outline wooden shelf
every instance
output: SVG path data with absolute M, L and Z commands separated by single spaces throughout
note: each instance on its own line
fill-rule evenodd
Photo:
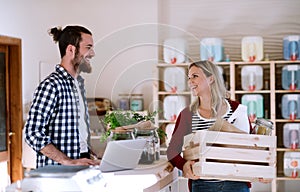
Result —
M 277 181 L 300 181 L 300 178 L 294 178 L 283 176 L 283 156 L 284 152 L 300 152 L 300 149 L 292 150 L 293 149 L 284 148 L 282 143 L 283 139 L 283 125 L 286 123 L 300 123 L 300 119 L 293 120 L 285 119 L 281 116 L 281 110 L 280 105 L 282 96 L 285 94 L 300 94 L 300 90 L 283 90 L 282 86 L 281 73 L 282 68 L 287 65 L 300 65 L 300 61 L 270 61 L 248 62 L 233 61 L 229 62 L 217 62 L 216 65 L 223 67 L 227 82 L 229 86 L 228 88 L 232 99 L 241 102 L 241 99 L 244 94 L 262 94 L 264 98 L 264 118 L 271 120 L 274 124 L 273 134 L 277 135 L 277 149 L 276 147 L 277 155 L 277 178 L 272 181 L 272 192 L 276 192 L 278 190 Z M 263 90 L 248 91 L 242 90 L 241 79 L 241 70 L 243 66 L 247 66 L 250 65 L 259 65 L 263 67 Z M 159 100 L 162 101 L 163 97 L 169 95 L 182 95 L 190 97 L 191 101 L 193 99 L 190 92 L 186 91 L 178 93 L 172 93 L 161 90 L 159 90 L 159 83 L 156 81 L 154 88 L 154 97 L 155 101 Z M 161 63 L 157 65 L 157 79 L 160 79 L 163 70 L 168 67 L 188 67 L 190 63 L 177 64 L 167 64 Z M 167 120 L 161 119 L 156 119 L 156 124 L 159 125 L 173 124 L 176 122 Z
M 282 123 L 300 123 L 300 119 L 291 120 L 287 119 L 276 119 L 275 122 Z
M 268 94 L 272 91 L 268 90 L 263 90 L 249 91 L 237 90 L 236 89 L 235 94 Z
M 296 149 L 282 148 L 277 148 L 277 151 L 280 152 L 300 152 L 300 149 Z
M 181 92 L 173 92 L 159 91 L 158 94 L 161 95 L 190 95 L 190 92 L 189 91 Z
M 189 67 L 187 66 L 191 63 L 186 63 L 176 64 L 162 63 L 158 64 L 157 63 L 157 67 L 163 67 L 161 68 L 168 67 Z
M 299 177 L 295 178 L 283 176 L 279 176 L 281 177 L 277 177 L 276 180 L 281 181 L 295 181 L 299 182 L 300 180 L 300 178 Z
M 280 93 L 285 94 L 283 93 L 292 94 L 300 94 L 300 90 L 275 90 L 275 93 Z

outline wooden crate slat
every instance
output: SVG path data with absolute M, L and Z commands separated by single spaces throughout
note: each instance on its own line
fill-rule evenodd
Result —
M 204 156 L 205 159 L 215 159 L 226 160 L 241 161 L 245 161 L 261 163 L 267 163 L 271 161 L 275 161 L 275 154 L 268 151 L 249 149 L 240 149 L 236 148 L 220 147 L 211 147 L 207 146 L 206 148 L 207 150 L 203 152 L 200 156 Z
M 190 149 L 183 151 L 183 155 L 185 159 L 190 160 L 194 160 L 199 158 L 200 157 L 206 159 L 216 159 L 227 160 L 242 161 L 246 159 L 250 162 L 258 162 L 263 163 L 274 162 L 275 164 L 276 159 L 275 152 L 273 153 L 267 150 L 262 150 L 246 149 L 248 150 L 243 149 L 226 147 L 219 147 L 207 146 L 206 149 L 202 149 L 201 154 L 200 151 L 199 146 L 197 146 Z
M 185 139 L 184 146 L 184 147 L 188 146 L 190 142 L 197 143 L 200 141 L 200 146 L 201 144 L 202 143 L 208 143 L 221 144 L 236 145 L 254 147 L 276 147 L 276 141 L 275 137 L 262 135 L 246 134 L 231 133 L 223 132 L 210 131 L 206 131 L 200 130 L 202 131 L 196 131 L 195 133 L 185 136 L 184 141 Z
M 196 175 L 200 175 L 200 177 L 219 178 L 225 178 L 229 180 L 240 180 L 253 181 L 259 179 L 257 178 L 272 179 L 276 177 L 275 171 L 275 167 L 266 166 L 252 165 L 238 164 L 226 163 L 204 162 L 198 162 L 194 164 L 193 168 L 194 172 Z M 215 168 L 217 167 L 218 169 Z

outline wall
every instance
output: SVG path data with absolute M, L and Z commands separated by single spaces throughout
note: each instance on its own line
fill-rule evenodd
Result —
M 147 107 L 152 100 L 152 85 L 149 80 L 153 77 L 152 70 L 154 65 L 157 61 L 157 48 L 146 44 L 155 44 L 157 39 L 156 26 L 143 28 L 147 23 L 155 23 L 157 20 L 157 1 L 135 0 L 129 0 L 125 2 L 118 0 L 110 0 L 112 1 L 98 0 L 81 1 L 79 0 L 66 0 L 62 1 L 56 0 L 48 1 L 30 0 L 26 1 L 18 0 L 1 0 L 0 13 L 0 34 L 22 38 L 23 61 L 23 100 L 25 104 L 32 100 L 32 95 L 40 79 L 40 71 L 44 74 L 50 72 L 55 64 L 59 63 L 60 58 L 57 46 L 52 40 L 46 31 L 50 28 L 56 26 L 64 26 L 68 24 L 78 24 L 86 26 L 93 32 L 95 44 L 96 57 L 92 60 L 93 68 L 93 74 L 85 75 L 87 87 L 87 93 L 89 97 L 97 96 L 100 97 L 106 97 L 116 101 L 119 92 L 143 92 L 145 96 L 145 104 Z M 142 70 L 142 73 L 136 73 L 136 70 Z
M 217 0 L 188 0 L 184 1 L 176 0 L 166 0 L 161 2 L 159 14 L 160 23 L 164 23 L 181 28 L 181 33 L 168 32 L 165 36 L 173 37 L 181 36 L 188 40 L 189 48 L 188 56 L 195 60 L 199 59 L 199 49 L 201 39 L 207 37 L 218 37 L 223 39 L 224 48 L 224 52 L 230 55 L 231 60 L 237 61 L 241 61 L 241 41 L 244 36 L 261 36 L 264 40 L 264 52 L 269 55 L 270 59 L 275 60 L 279 60 L 283 58 L 282 53 L 282 47 L 283 37 L 287 35 L 300 35 L 300 29 L 299 14 L 300 1 L 292 0 L 288 0 L 284 1 L 280 0 L 253 0 L 249 1 L 243 0 L 225 0 L 221 1 Z
M 201 38 L 214 36 L 223 38 L 225 51 L 234 60 L 241 60 L 240 46 L 242 37 L 248 35 L 259 35 L 264 38 L 265 52 L 269 54 L 271 59 L 282 59 L 282 38 L 289 34 L 299 34 L 300 29 L 298 8 L 300 7 L 300 2 L 295 0 L 283 1 L 279 0 L 251 1 L 228 0 L 224 1 L 190 0 L 185 1 L 173 0 L 156 1 L 138 0 L 129 0 L 124 3 L 120 0 L 109 1 L 101 0 L 78 1 L 80 0 L 49 1 L 29 0 L 25 1 L 19 0 L 1 0 L 0 15 L 0 34 L 18 37 L 22 38 L 23 58 L 23 104 L 29 103 L 32 99 L 32 95 L 39 81 L 52 70 L 54 65 L 60 61 L 57 46 L 46 32 L 50 27 L 69 24 L 83 24 L 92 30 L 94 34 L 96 57 L 92 60 L 93 68 L 93 73 L 84 75 L 86 79 L 88 96 L 108 97 L 117 103 L 118 93 L 139 92 L 144 93 L 146 110 L 152 104 L 152 88 L 153 70 L 155 63 L 160 62 L 162 58 L 161 50 L 158 58 L 157 55 L 165 38 L 182 36 L 188 38 L 189 50 L 188 55 L 193 59 L 199 59 L 199 42 Z

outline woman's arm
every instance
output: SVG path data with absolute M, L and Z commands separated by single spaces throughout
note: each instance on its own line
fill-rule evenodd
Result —
M 184 136 L 190 133 L 191 133 L 191 126 L 192 114 L 188 108 L 186 108 L 182 111 L 181 111 L 176 121 L 175 128 L 173 132 L 172 137 L 167 150 L 167 155 L 168 159 L 172 164 L 174 166 L 183 171 L 183 167 L 187 160 L 183 159 L 182 155 L 181 157 L 182 148 L 184 140 Z

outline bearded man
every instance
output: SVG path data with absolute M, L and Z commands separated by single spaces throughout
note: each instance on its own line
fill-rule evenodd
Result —
M 89 117 L 86 98 L 86 94 L 84 84 L 84 80 L 80 74 L 82 72 L 90 73 L 92 70 L 90 63 L 90 59 L 95 56 L 92 34 L 89 30 L 82 26 L 66 26 L 64 29 L 57 27 L 49 29 L 49 34 L 53 36 L 53 40 L 58 44 L 61 57 L 61 63 L 55 66 L 55 71 L 43 80 L 35 90 L 33 99 L 25 126 L 25 140 L 37 153 L 36 166 L 37 168 L 49 165 L 99 165 L 100 161 L 91 159 L 91 151 L 89 143 L 90 134 L 89 129 Z

